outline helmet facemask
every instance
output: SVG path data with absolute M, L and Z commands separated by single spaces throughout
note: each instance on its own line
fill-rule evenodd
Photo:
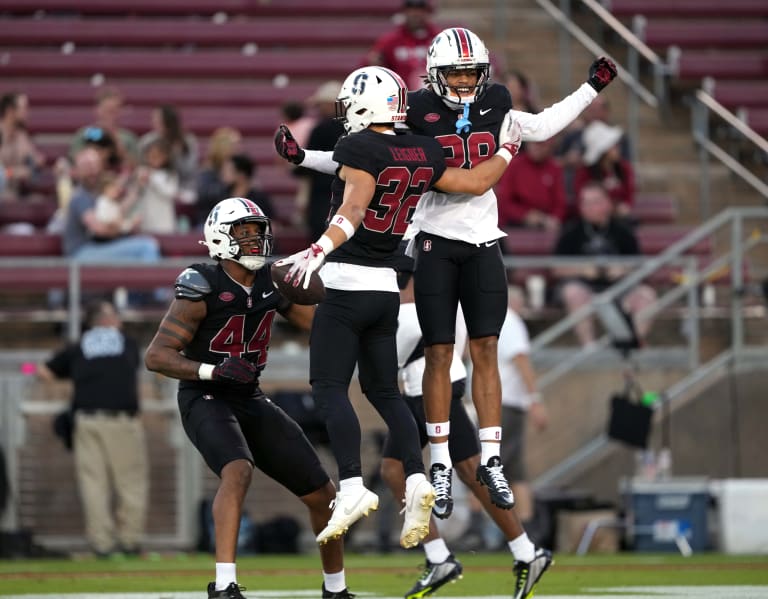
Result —
M 462 28 L 449 28 L 438 34 L 434 39 L 429 49 L 427 59 L 427 80 L 434 93 L 442 97 L 445 102 L 454 109 L 475 101 L 483 94 L 491 76 L 489 53 L 481 39 L 470 31 Z M 473 69 L 477 74 L 477 80 L 473 88 L 462 90 L 460 95 L 457 89 L 453 89 L 448 85 L 446 74 L 452 71 L 459 71 L 465 69 Z
M 211 257 L 220 260 L 231 260 L 237 262 L 249 270 L 258 270 L 266 264 L 266 258 L 272 255 L 273 238 L 270 220 L 254 202 L 245 198 L 228 198 L 218 203 L 211 211 L 204 225 L 205 244 Z M 260 226 L 258 233 L 242 237 L 234 237 L 234 226 L 248 223 L 256 223 Z

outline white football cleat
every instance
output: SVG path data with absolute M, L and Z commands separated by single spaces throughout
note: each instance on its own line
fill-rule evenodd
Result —
M 410 492 L 406 491 L 406 495 L 404 500 L 405 506 L 401 513 L 406 514 L 400 538 L 400 543 L 403 548 L 411 548 L 417 546 L 422 539 L 426 537 L 429 531 L 429 524 L 433 506 L 435 502 L 435 491 L 430 482 L 425 479 L 415 485 Z
M 333 512 L 328 524 L 315 539 L 319 545 L 340 537 L 347 532 L 350 526 L 363 517 L 368 515 L 370 511 L 375 511 L 378 507 L 379 499 L 377 495 L 361 485 L 350 490 L 338 492 L 331 505 Z

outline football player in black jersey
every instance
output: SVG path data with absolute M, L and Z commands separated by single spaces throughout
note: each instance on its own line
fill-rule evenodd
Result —
M 146 368 L 179 379 L 178 402 L 185 431 L 212 471 L 221 478 L 213 504 L 215 531 L 216 580 L 208 585 L 208 598 L 240 599 L 243 595 L 237 581 L 235 563 L 238 533 L 243 503 L 255 466 L 295 494 L 308 507 L 313 531 L 320 532 L 332 514 L 328 506 L 335 496 L 335 487 L 299 426 L 261 392 L 258 379 L 266 364 L 273 320 L 277 311 L 298 326 L 309 330 L 315 307 L 292 304 L 274 288 L 266 258 L 271 255 L 273 239 L 270 221 L 255 203 L 245 198 L 231 198 L 220 201 L 211 211 L 204 225 L 205 244 L 216 264 L 193 264 L 179 275 L 174 285 L 175 297 L 145 354 Z M 336 541 L 320 548 L 324 580 L 321 594 L 325 598 L 345 598 L 354 596 L 347 591 L 344 578 L 342 541 Z
M 314 396 L 324 416 L 339 471 L 340 487 L 331 519 L 317 539 L 320 544 L 344 534 L 351 524 L 378 506 L 378 497 L 363 486 L 360 453 L 361 434 L 359 422 L 348 397 L 348 388 L 356 365 L 362 391 L 387 424 L 394 444 L 400 452 L 406 477 L 405 519 L 400 538 L 402 547 L 413 547 L 426 535 L 435 492 L 425 477 L 417 428 L 407 407 L 399 395 L 397 376 L 396 334 L 399 297 L 395 269 L 397 249 L 421 195 L 434 186 L 456 192 L 479 194 L 489 189 L 496 182 L 519 147 L 519 130 L 511 118 L 504 124 L 497 155 L 472 171 L 446 167 L 442 146 L 431 137 L 395 135 L 394 124 L 405 120 L 407 88 L 400 77 L 384 67 L 365 67 L 350 74 L 342 85 L 337 104 L 349 134 L 338 142 L 332 157 L 340 164 L 332 195 L 332 215 L 326 232 L 309 248 L 277 263 L 292 265 L 285 280 L 307 285 L 310 274 L 325 264 L 321 273 L 326 289 L 326 299 L 319 304 L 313 324 L 310 345 L 310 379 Z

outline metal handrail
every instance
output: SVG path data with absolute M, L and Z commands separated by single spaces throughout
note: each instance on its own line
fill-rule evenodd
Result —
M 768 155 L 768 141 L 757 133 L 734 114 L 717 101 L 712 95 L 702 89 L 696 91 L 695 95 L 696 99 L 725 121 L 755 145 Z

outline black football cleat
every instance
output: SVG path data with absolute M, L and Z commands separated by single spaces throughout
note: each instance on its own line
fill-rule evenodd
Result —
M 476 472 L 477 480 L 488 488 L 491 501 L 494 505 L 502 509 L 512 509 L 514 505 L 514 498 L 503 472 L 503 467 L 498 456 L 489 459 L 487 465 L 479 465 Z
M 246 587 L 241 587 L 235 582 L 230 583 L 224 590 L 215 590 L 215 582 L 210 582 L 208 585 L 208 599 L 246 599 L 241 592 Z
M 430 595 L 444 585 L 450 582 L 454 582 L 462 577 L 462 573 L 463 569 L 461 564 L 452 554 L 447 559 L 440 563 L 432 563 L 427 559 L 425 569 L 422 575 L 412 588 L 404 595 L 405 599 L 418 599 Z
M 516 577 L 515 591 L 512 599 L 530 599 L 533 595 L 534 589 L 537 583 L 553 562 L 553 559 L 551 551 L 539 547 L 535 552 L 534 559 L 529 562 L 515 561 L 513 571 Z
M 347 588 L 341 591 L 335 592 L 328 591 L 323 583 L 322 590 L 322 599 L 354 599 L 355 594 L 349 592 Z
M 429 474 L 431 483 L 435 491 L 435 501 L 431 512 L 438 518 L 445 519 L 451 515 L 453 509 L 452 488 L 452 468 L 446 468 L 443 464 L 435 463 L 430 468 Z

